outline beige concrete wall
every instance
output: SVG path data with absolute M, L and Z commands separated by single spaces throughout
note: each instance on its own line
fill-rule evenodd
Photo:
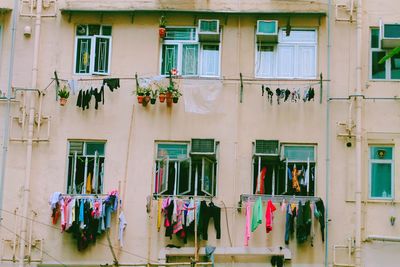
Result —
M 66 192 L 67 139 L 106 140 L 105 191 L 124 186 L 125 170 L 127 174 L 124 210 L 128 223 L 123 251 L 117 252 L 120 262 L 146 262 L 147 258 L 157 262 L 159 251 L 168 243 L 182 244 L 175 239 L 171 241 L 156 231 L 156 203 L 152 203 L 150 213 L 146 214 L 146 197 L 152 193 L 152 175 L 154 164 L 154 140 L 188 141 L 192 138 L 214 138 L 219 141 L 219 162 L 216 203 L 222 206 L 222 200 L 228 208 L 221 213 L 222 239 L 217 241 L 211 225 L 207 244 L 225 247 L 242 245 L 244 236 L 244 214 L 235 210 L 241 193 L 251 193 L 252 143 L 255 139 L 277 139 L 285 143 L 311 143 L 317 145 L 317 174 L 316 195 L 325 200 L 328 194 L 330 200 L 329 261 L 332 262 L 333 245 L 342 245 L 355 235 L 354 199 L 355 153 L 354 146 L 347 148 L 344 140 L 336 136 L 344 130 L 336 124 L 347 120 L 348 105 L 346 101 L 333 101 L 330 105 L 330 182 L 326 193 L 326 100 L 320 105 L 318 89 L 315 102 L 309 103 L 270 105 L 261 96 L 260 85 L 267 83 L 277 86 L 283 83 L 295 86 L 305 81 L 248 81 L 244 83 L 243 103 L 239 103 L 239 81 L 239 73 L 250 79 L 254 77 L 254 27 L 257 19 L 279 19 L 281 27 L 286 24 L 287 15 L 234 15 L 208 14 L 204 17 L 220 19 L 223 28 L 221 76 L 227 80 L 219 81 L 185 79 L 180 82 L 184 97 L 170 109 L 160 103 L 145 108 L 137 104 L 133 91 L 135 84 L 134 80 L 121 80 L 121 88 L 113 92 L 106 90 L 105 105 L 96 110 L 83 111 L 75 106 L 77 95 L 71 95 L 66 106 L 61 108 L 55 100 L 54 85 L 48 88 L 43 99 L 43 114 L 51 116 L 50 142 L 33 145 L 32 171 L 29 209 L 38 213 L 34 227 L 34 238 L 45 238 L 44 249 L 49 255 L 44 256 L 45 262 L 82 263 L 112 263 L 112 257 L 105 236 L 84 252 L 78 252 L 71 235 L 60 233 L 60 229 L 51 225 L 50 210 L 47 201 L 53 191 Z M 159 50 L 158 25 L 159 13 L 135 12 L 133 19 L 130 13 L 64 13 L 58 13 L 56 18 L 43 18 L 40 46 L 38 88 L 44 89 L 51 80 L 55 69 L 62 79 L 80 78 L 73 74 L 74 34 L 76 24 L 84 23 L 111 24 L 113 43 L 111 62 L 111 77 L 150 76 L 159 75 Z M 365 101 L 363 119 L 363 201 L 368 198 L 368 143 L 395 144 L 395 205 L 388 202 L 366 202 L 363 206 L 363 237 L 373 234 L 397 236 L 399 223 L 392 227 L 389 223 L 390 212 L 399 213 L 398 203 L 400 186 L 397 180 L 399 131 L 398 103 L 394 101 Z M 355 85 L 356 38 L 355 23 L 337 22 L 332 17 L 332 37 L 330 93 L 332 97 L 346 97 L 353 92 Z M 229 11 L 288 10 L 300 10 L 298 6 L 312 12 L 326 8 L 326 4 L 317 2 L 318 7 L 297 3 L 273 1 L 245 2 L 188 1 L 183 4 L 159 1 L 120 1 L 114 8 L 156 9 L 165 8 Z M 391 12 L 389 7 L 370 0 L 363 8 L 362 77 L 363 93 L 368 96 L 391 97 L 397 94 L 398 83 L 369 81 L 369 27 L 378 25 L 379 18 L 384 15 L 391 22 L 400 20 L 400 16 Z M 11 142 L 9 147 L 3 197 L 3 225 L 13 231 L 16 224 L 11 213 L 17 207 L 20 213 L 26 161 L 26 143 Z M 33 26 L 33 20 L 20 17 L 18 21 L 13 86 L 29 87 L 32 67 L 33 36 L 27 39 L 23 35 L 23 26 Z M 222 112 L 202 115 L 184 112 L 185 88 L 209 86 L 210 82 L 222 88 L 222 100 L 218 104 Z M 295 239 L 289 245 L 293 259 L 288 264 L 294 266 L 321 266 L 324 261 L 324 247 L 318 225 L 316 220 L 314 248 L 307 244 L 297 245 Z M 292 16 L 291 21 L 293 27 L 314 27 L 318 29 L 318 72 L 327 78 L 327 27 L 325 17 L 311 16 Z M 273 233 L 267 237 L 262 227 L 251 236 L 250 247 L 283 246 L 284 223 L 285 218 L 282 212 L 276 211 Z M 5 87 L 7 76 L 11 14 L 0 15 L 0 21 L 5 29 L 0 58 L 0 85 Z M 168 25 L 192 25 L 202 14 L 167 13 Z M 110 9 L 110 3 L 104 2 L 94 6 L 92 2 L 69 1 L 59 3 L 60 8 L 84 8 Z M 238 262 L 249 262 L 256 266 L 270 260 L 266 257 L 234 258 Z M 20 116 L 20 103 L 15 103 L 12 109 L 11 116 Z M 0 233 L 3 238 L 14 238 L 10 231 L 2 229 Z M 98 86 L 99 82 L 80 82 L 81 87 Z M 232 258 L 216 258 L 220 263 L 231 264 Z M 117 245 L 115 238 L 116 230 L 115 226 L 112 230 L 113 245 Z M 133 133 L 128 134 L 132 115 Z M 4 104 L 0 102 L 3 121 Z M 328 83 L 324 83 L 324 100 Z M 2 120 L 0 136 L 2 141 L 3 125 Z M 186 246 L 194 246 L 192 239 Z M 126 160 L 128 148 L 131 152 Z

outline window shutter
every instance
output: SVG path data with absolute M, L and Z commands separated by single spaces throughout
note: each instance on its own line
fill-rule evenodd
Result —
M 111 37 L 107 37 L 103 36 L 102 37 L 96 36 L 95 39 L 95 50 L 94 69 L 94 73 L 101 74 L 108 74 L 109 72 L 109 65 L 111 50 Z
M 178 161 L 178 176 L 177 174 L 178 180 L 178 194 L 183 195 L 190 193 L 192 187 L 191 182 L 192 182 L 190 178 L 191 174 L 190 169 L 190 160 L 181 160 L 183 161 Z
M 198 45 L 196 44 L 187 44 L 183 45 L 182 68 L 182 75 L 197 75 L 198 71 L 197 72 L 198 64 Z
M 206 158 L 202 158 L 202 169 L 201 184 L 201 188 L 202 192 L 206 194 L 206 195 L 213 196 L 214 192 L 215 176 L 214 168 L 215 164 L 214 162 Z
M 191 146 L 191 153 L 194 154 L 214 154 L 215 152 L 215 140 L 213 139 L 192 139 Z
M 168 75 L 170 70 L 178 68 L 177 67 L 177 59 L 178 49 L 178 45 L 163 45 L 162 61 L 162 65 L 161 74 L 164 75 Z
M 74 156 L 75 152 L 79 155 L 82 155 L 83 153 L 83 142 L 81 142 L 71 141 L 69 144 L 69 154 Z
M 91 46 L 91 38 L 86 38 L 78 37 L 76 43 L 76 61 L 75 72 L 80 74 L 89 73 L 90 71 L 90 66 Z

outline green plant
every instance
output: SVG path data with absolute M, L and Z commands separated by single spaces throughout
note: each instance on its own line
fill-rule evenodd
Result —
M 66 86 L 65 86 L 60 90 L 58 92 L 58 96 L 61 98 L 65 98 L 66 100 L 69 96 L 70 92 L 68 91 Z
M 180 98 L 178 97 L 182 96 L 182 92 L 181 94 L 177 89 L 172 92 L 172 97 L 175 98 Z
M 158 90 L 151 90 L 151 99 L 156 99 L 158 95 Z
M 161 16 L 159 22 L 159 27 L 161 28 L 165 28 L 166 26 L 166 20 L 165 16 Z
M 379 60 L 378 64 L 382 64 L 383 63 L 389 59 L 400 53 L 400 46 L 398 47 L 397 47 L 392 50 L 385 56 Z
M 145 90 L 146 88 L 141 87 L 137 87 L 137 89 L 133 92 L 138 96 L 144 96 L 145 94 Z
M 146 96 L 150 96 L 151 95 L 153 90 L 152 91 L 151 87 L 145 87 L 144 90 L 144 95 Z

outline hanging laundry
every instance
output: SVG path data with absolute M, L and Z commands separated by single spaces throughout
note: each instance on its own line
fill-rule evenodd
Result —
M 321 232 L 322 240 L 324 243 L 325 225 L 325 209 L 323 201 L 320 199 L 319 199 L 315 202 L 314 215 L 317 218 L 320 224 L 320 228 Z
M 68 85 L 74 96 L 77 93 L 79 85 L 78 86 L 78 81 L 74 79 L 70 79 L 72 80 L 68 80 Z
M 86 194 L 91 194 L 92 190 L 91 181 L 91 174 L 90 171 L 87 177 L 86 184 Z
M 269 87 L 266 87 L 265 89 L 267 93 L 267 98 L 271 105 L 272 105 L 273 100 L 273 96 L 274 94 Z
M 119 218 L 119 230 L 118 239 L 120 242 L 120 246 L 123 247 L 123 233 L 127 225 L 127 221 L 126 220 L 123 212 L 121 212 Z
M 261 86 L 262 90 L 262 96 L 264 96 L 264 85 Z
M 309 90 L 308 97 L 308 101 L 314 100 L 315 92 L 314 93 L 314 88 L 310 88 Z
M 214 226 L 216 231 L 216 239 L 220 239 L 221 237 L 221 231 L 220 220 L 221 209 L 218 207 L 212 202 L 207 206 L 206 202 L 202 201 L 200 205 L 200 211 L 199 230 L 203 240 L 208 240 L 208 225 L 211 218 L 213 218 L 214 222 Z
M 183 228 L 182 222 L 183 214 L 183 201 L 180 199 L 175 199 L 174 202 L 174 208 L 172 217 L 173 229 L 173 234 L 175 234 L 182 230 Z
M 251 208 L 249 200 L 247 200 L 245 205 L 246 205 L 245 215 L 246 217 L 245 233 L 245 237 L 244 246 L 248 246 L 248 242 L 250 238 L 251 213 Z
M 260 172 L 257 178 L 257 181 L 256 194 L 264 194 L 265 192 L 265 178 L 267 170 L 267 168 L 265 167 L 263 167 Z
M 271 257 L 271 264 L 273 267 L 277 266 L 275 267 L 283 267 L 284 260 L 284 256 L 279 255 L 275 255 Z
M 296 165 L 294 165 L 292 173 L 292 187 L 295 191 L 296 192 L 300 192 L 301 190 L 298 179 L 299 174 L 300 174 L 296 167 Z
M 297 242 L 300 243 L 304 243 L 307 239 L 310 234 L 311 226 L 311 216 L 310 201 L 306 201 L 306 202 L 303 206 L 300 200 L 298 207 L 298 212 L 296 222 L 296 232 Z
M 281 96 L 280 98 L 281 93 L 281 89 L 279 88 L 276 89 L 277 104 L 279 105 L 280 104 L 280 100 Z
M 285 244 L 288 245 L 290 237 L 293 235 L 294 231 L 294 218 L 296 214 L 296 207 L 292 208 L 292 205 L 287 205 L 286 216 L 285 235 Z
M 158 198 L 157 203 L 157 230 L 159 233 L 161 226 L 162 210 L 162 200 L 163 202 L 162 198 Z
M 262 222 L 262 216 L 263 218 L 262 209 L 262 201 L 261 197 L 258 197 L 253 207 L 252 214 L 251 230 L 253 233 Z
M 271 230 L 272 232 L 272 226 L 274 215 L 273 217 L 273 212 L 275 212 L 276 208 L 274 204 L 273 204 L 271 200 L 268 200 L 267 205 L 265 216 L 266 226 L 266 231 L 268 234 Z
M 289 98 L 290 94 L 291 96 L 291 91 L 288 89 L 287 88 L 284 92 L 284 101 L 286 102 Z
M 214 254 L 216 247 L 212 246 L 209 246 L 209 245 L 205 247 L 205 252 L 206 256 L 211 263 L 212 263 L 211 267 L 214 267 Z
M 60 206 L 59 201 L 60 203 L 62 193 L 60 192 L 54 192 L 51 196 L 49 202 L 50 206 L 51 204 L 52 216 L 51 214 L 52 219 L 52 223 L 55 224 L 57 223 L 58 219 L 60 216 L 61 215 Z
M 108 79 L 103 79 L 103 85 L 107 85 L 109 88 L 112 93 L 114 89 L 116 89 L 120 88 L 120 79 L 118 78 L 106 78 Z

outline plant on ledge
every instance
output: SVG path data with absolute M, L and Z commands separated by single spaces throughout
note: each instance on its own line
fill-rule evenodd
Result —
M 166 35 L 166 21 L 165 16 L 161 16 L 160 18 L 159 25 L 159 36 L 160 38 L 164 38 Z
M 173 80 L 173 76 L 176 76 L 178 72 L 177 71 L 176 69 L 172 69 L 169 73 L 169 84 L 167 88 L 166 98 L 167 100 L 167 105 L 169 108 L 172 104 L 173 103 L 178 103 L 178 100 L 181 95 L 182 97 L 182 95 L 179 91 L 178 85 L 176 81 Z
M 64 86 L 59 92 L 58 90 L 58 95 L 60 98 L 60 105 L 63 106 L 65 105 L 69 96 L 70 92 L 68 91 L 66 86 L 64 84 Z
M 137 87 L 137 90 L 134 91 L 137 97 L 138 103 L 141 104 L 143 103 L 143 101 L 145 93 L 145 88 L 141 87 Z

